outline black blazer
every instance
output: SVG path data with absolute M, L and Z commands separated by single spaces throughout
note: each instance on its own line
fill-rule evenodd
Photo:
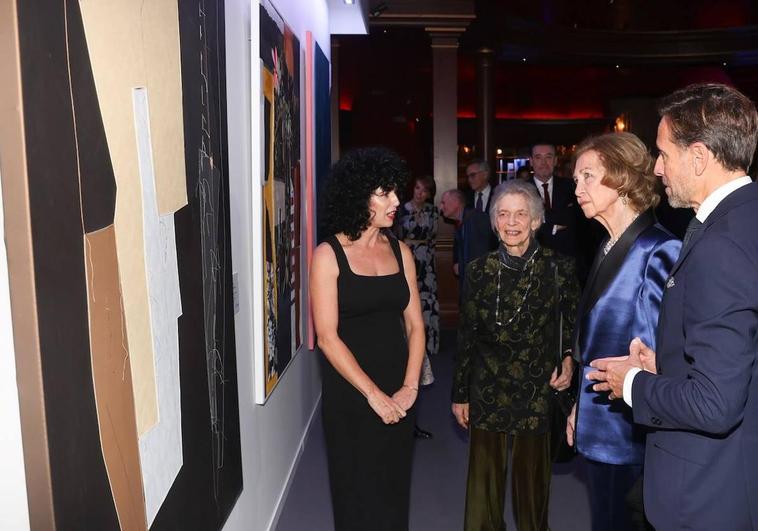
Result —
M 573 257 L 577 257 L 577 227 L 580 215 L 582 215 L 577 203 L 574 191 L 575 187 L 571 179 L 553 177 L 553 191 L 551 199 L 551 209 L 545 211 L 545 220 L 537 233 L 537 238 L 541 245 L 554 250 L 564 255 Z M 553 235 L 553 231 L 556 224 L 567 227 L 557 231 Z M 533 178 L 529 182 L 536 186 Z
M 496 248 L 497 241 L 491 228 L 489 216 L 472 208 L 465 208 L 462 217 L 462 221 L 458 226 L 454 234 L 453 253 L 453 263 L 459 266 L 459 286 L 462 291 L 466 267 L 473 260 Z
M 475 205 L 475 192 L 469 188 L 464 191 L 466 198 L 466 207 L 474 209 Z M 484 213 L 488 215 L 494 193 L 495 187 L 490 182 L 490 191 L 485 208 Z

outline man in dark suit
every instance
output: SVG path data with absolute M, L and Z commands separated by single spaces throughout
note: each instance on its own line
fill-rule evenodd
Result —
M 476 159 L 467 165 L 466 170 L 466 174 L 470 189 L 466 191 L 466 207 L 473 208 L 482 212 L 488 215 L 492 193 L 492 187 L 490 183 L 490 168 L 487 162 L 481 159 Z
M 490 183 L 490 166 L 486 160 L 478 159 L 474 159 L 466 167 L 466 178 L 470 187 L 466 192 L 466 207 L 473 208 L 488 215 L 490 210 L 490 201 L 492 198 L 492 186 Z
M 545 208 L 545 219 L 537 234 L 537 238 L 541 245 L 554 250 L 564 255 L 576 257 L 577 253 L 576 244 L 576 235 L 577 223 L 580 213 L 574 192 L 574 184 L 571 179 L 555 178 L 554 171 L 557 161 L 555 145 L 544 143 L 533 145 L 531 152 L 531 163 L 534 173 L 532 181 L 543 200 Z
M 465 268 L 470 261 L 483 255 L 495 248 L 496 242 L 491 226 L 489 216 L 474 208 L 465 207 L 465 196 L 459 189 L 451 189 L 442 194 L 440 204 L 440 211 L 444 217 L 454 222 L 456 226 L 453 247 L 453 270 L 459 281 L 459 297 L 462 296 L 462 290 Z
M 631 406 L 635 421 L 653 429 L 647 437 L 644 478 L 645 513 L 656 529 L 731 530 L 758 530 L 758 185 L 745 175 L 758 143 L 758 113 L 753 102 L 736 90 L 719 84 L 689 86 L 662 100 L 657 142 L 659 153 L 654 172 L 662 178 L 671 206 L 695 208 L 696 216 L 688 227 L 680 256 L 667 282 L 657 329 L 657 355 L 635 338 L 628 357 L 594 361 L 597 370 L 587 377 L 599 381 L 593 388 L 611 391 L 610 398 L 621 397 Z

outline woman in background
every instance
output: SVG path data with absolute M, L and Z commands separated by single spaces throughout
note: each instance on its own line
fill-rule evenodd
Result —
M 643 143 L 632 133 L 610 133 L 585 140 L 576 149 L 574 176 L 577 200 L 585 216 L 601 223 L 608 233 L 597 254 L 578 308 L 575 347 L 584 369 L 580 379 L 578 401 L 568 420 L 567 438 L 586 459 L 589 478 L 589 491 L 593 531 L 620 531 L 646 528 L 640 499 L 632 500 L 638 508 L 631 512 L 627 506 L 627 496 L 641 473 L 644 455 L 645 435 L 643 428 L 633 423 L 632 410 L 621 400 L 610 401 L 606 393 L 596 393 L 585 379 L 591 361 L 599 358 L 627 354 L 632 339 L 638 337 L 655 351 L 655 334 L 661 302 L 668 274 L 678 257 L 681 243 L 656 221 L 653 210 L 658 202 L 657 179 L 653 173 L 654 162 Z
M 426 335 L 426 350 L 421 375 L 420 385 L 425 386 L 433 383 L 434 378 L 429 357 L 437 354 L 439 347 L 439 306 L 437 296 L 437 279 L 435 263 L 435 251 L 439 212 L 433 204 L 436 188 L 433 178 L 429 176 L 416 177 L 414 181 L 412 198 L 401 207 L 395 230 L 398 238 L 406 243 L 411 250 L 415 261 L 418 288 Z M 431 438 L 433 434 L 416 426 L 413 434 L 418 438 Z
M 328 238 L 315 250 L 311 267 L 310 290 L 318 346 L 324 355 L 322 408 L 335 527 L 337 531 L 400 531 L 408 529 L 411 465 L 415 407 L 425 342 L 413 257 L 409 248 L 387 232 L 393 225 L 399 204 L 396 192 L 404 183 L 407 173 L 405 165 L 395 153 L 382 148 L 367 148 L 350 152 L 334 165 L 322 205 Z

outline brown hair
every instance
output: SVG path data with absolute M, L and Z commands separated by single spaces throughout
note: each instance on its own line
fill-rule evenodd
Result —
M 712 152 L 716 159 L 727 171 L 748 170 L 752 161 L 758 137 L 758 113 L 753 102 L 736 89 L 722 84 L 692 84 L 660 100 L 658 109 L 660 116 L 667 119 L 671 131 L 672 141 L 683 148 L 700 141 Z
M 660 199 L 657 189 L 658 181 L 654 174 L 654 161 L 644 143 L 632 133 L 622 132 L 618 133 L 608 133 L 601 135 L 587 138 L 578 146 L 574 154 L 574 165 L 581 154 L 591 151 L 597 152 L 605 170 L 605 174 L 601 181 L 603 185 L 616 190 L 621 196 L 626 196 L 634 210 L 641 212 L 657 205 Z
M 413 181 L 414 188 L 417 182 L 423 185 L 429 194 L 429 198 L 428 201 L 433 202 L 436 194 L 436 184 L 432 176 L 426 175 L 422 175 L 414 178 Z

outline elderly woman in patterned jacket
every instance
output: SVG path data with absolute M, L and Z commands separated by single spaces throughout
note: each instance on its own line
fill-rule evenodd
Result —
M 464 528 L 468 530 L 505 529 L 503 519 L 506 471 L 508 449 L 512 454 L 512 483 L 514 516 L 520 530 L 548 530 L 548 506 L 551 471 L 549 420 L 552 389 L 562 390 L 569 387 L 573 371 L 571 350 L 562 351 L 561 338 L 570 343 L 579 290 L 573 261 L 539 245 L 534 236 L 543 219 L 543 204 L 533 185 L 513 179 L 500 185 L 495 189 L 490 214 L 491 224 L 500 241 L 498 249 L 471 262 L 466 270 L 458 336 L 458 344 L 452 394 L 452 410 L 459 424 L 470 431 L 469 464 Z M 559 371 L 557 366 L 558 348 L 564 357 Z

